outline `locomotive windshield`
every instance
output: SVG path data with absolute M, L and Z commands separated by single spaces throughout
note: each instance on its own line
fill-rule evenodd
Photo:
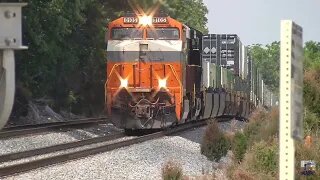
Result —
M 178 40 L 180 38 L 179 34 L 179 30 L 176 28 L 156 28 L 154 29 L 148 29 L 147 32 L 147 38 L 150 38 L 164 40 Z
M 116 28 L 112 29 L 112 39 L 116 40 L 133 39 L 142 39 L 143 37 L 143 30 L 138 29 L 134 28 Z

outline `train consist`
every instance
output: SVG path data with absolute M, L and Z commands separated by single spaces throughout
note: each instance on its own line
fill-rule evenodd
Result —
M 247 49 L 241 42 L 237 35 L 224 35 L 214 34 L 204 35 L 200 32 L 164 14 L 156 14 L 152 16 L 128 14 L 109 23 L 106 35 L 107 47 L 107 79 L 105 83 L 105 104 L 108 115 L 116 126 L 125 129 L 150 129 L 163 128 L 193 120 L 217 117 L 235 117 L 239 119 L 247 119 L 249 115 L 256 106 L 261 105 L 272 106 L 272 93 L 268 91 L 256 67 L 247 54 Z

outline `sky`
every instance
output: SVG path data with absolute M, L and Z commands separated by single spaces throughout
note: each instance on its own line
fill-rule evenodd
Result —
M 274 41 L 280 41 L 280 21 L 287 19 L 292 20 L 303 28 L 303 38 L 304 42 L 309 40 L 320 41 L 320 0 L 203 0 L 209 11 L 208 17 L 208 23 L 209 33 L 229 33 L 238 34 L 241 40 L 245 45 L 258 44 L 268 44 Z

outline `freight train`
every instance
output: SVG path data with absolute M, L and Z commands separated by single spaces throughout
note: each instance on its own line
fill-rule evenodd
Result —
M 128 130 L 164 128 L 194 120 L 218 117 L 234 117 L 240 119 L 247 119 L 252 110 L 259 104 L 272 105 L 269 100 L 272 93 L 268 91 L 256 67 L 247 54 L 247 49 L 241 42 L 237 35 L 227 34 L 214 34 L 204 35 L 196 29 L 190 27 L 167 15 L 159 13 L 152 16 L 142 15 L 131 13 L 119 18 L 109 23 L 107 27 L 106 39 L 107 53 L 105 92 L 105 106 L 108 115 L 115 126 Z

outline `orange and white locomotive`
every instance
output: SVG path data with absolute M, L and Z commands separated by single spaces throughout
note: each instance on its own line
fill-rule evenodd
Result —
M 105 100 L 107 112 L 112 121 L 115 125 L 125 129 L 138 129 L 163 128 L 179 122 L 183 122 L 188 118 L 190 119 L 199 117 L 202 105 L 200 85 L 201 85 L 201 33 L 168 16 L 159 14 L 152 16 L 131 14 L 117 19 L 109 23 L 107 35 L 107 79 L 105 85 Z

